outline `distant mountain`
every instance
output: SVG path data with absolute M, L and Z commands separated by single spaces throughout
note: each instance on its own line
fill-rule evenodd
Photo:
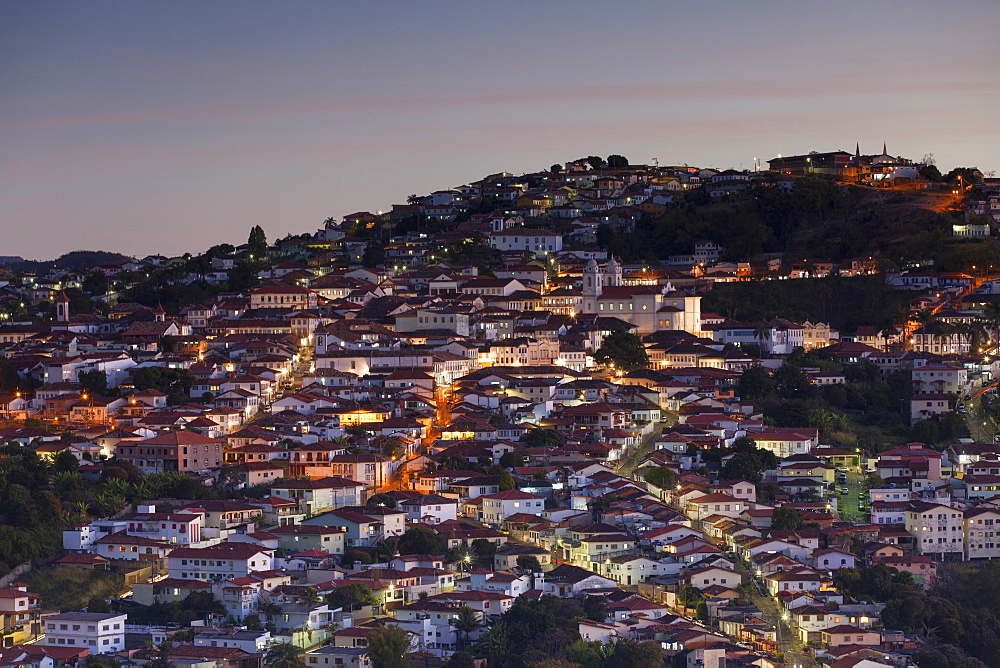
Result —
M 132 257 L 118 253 L 103 251 L 78 250 L 67 253 L 51 261 L 38 261 L 28 260 L 15 256 L 0 256 L 0 265 L 7 265 L 10 269 L 20 271 L 34 271 L 38 272 L 54 268 L 69 270 L 81 270 L 98 265 L 128 260 Z

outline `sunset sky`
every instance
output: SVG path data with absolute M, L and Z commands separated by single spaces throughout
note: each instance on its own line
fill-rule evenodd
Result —
M 590 154 L 622 153 L 632 161 L 742 168 L 781 154 L 860 148 L 918 159 L 932 152 L 943 172 L 957 165 L 1000 170 L 1000 1 L 726 2 L 412 2 L 92 1 L 8 0 L 0 5 L 0 254 L 47 260 L 74 249 L 102 249 L 134 254 L 199 252 L 216 243 L 245 243 L 250 227 L 259 223 L 271 238 L 317 229 L 328 216 L 386 208 L 410 194 L 452 187 L 500 170 L 521 173 Z

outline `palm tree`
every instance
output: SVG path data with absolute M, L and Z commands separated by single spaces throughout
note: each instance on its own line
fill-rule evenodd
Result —
M 259 604 L 258 609 L 258 613 L 265 616 L 266 621 L 269 623 L 273 623 L 273 617 L 276 615 L 282 614 L 283 611 L 281 606 L 270 601 L 266 601 Z
M 982 310 L 982 319 L 991 332 L 991 338 L 995 340 L 1000 336 L 1000 302 L 994 302 L 992 301 L 985 304 Z
M 464 649 L 472 632 L 479 628 L 481 624 L 480 620 L 475 611 L 469 605 L 463 605 L 458 611 L 456 616 L 452 618 L 452 624 L 460 634 L 460 647 Z
M 766 322 L 760 322 L 755 325 L 754 332 L 753 334 L 759 345 L 762 354 L 768 351 L 765 345 L 765 341 L 770 341 L 771 331 L 770 325 Z
M 304 651 L 302 648 L 290 643 L 277 643 L 270 646 L 264 657 L 264 665 L 268 668 L 305 668 L 305 663 L 303 659 Z
M 298 601 L 310 609 L 310 610 L 318 606 L 322 602 L 322 598 L 318 593 L 314 587 L 306 587 L 298 594 Z

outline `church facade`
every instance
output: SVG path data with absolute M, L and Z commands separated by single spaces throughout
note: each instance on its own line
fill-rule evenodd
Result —
M 626 286 L 622 284 L 622 266 L 612 257 L 603 268 L 592 258 L 583 271 L 583 290 L 582 313 L 620 318 L 636 326 L 640 336 L 666 330 L 680 330 L 699 335 L 701 328 L 701 297 L 690 293 L 674 290 L 669 282 L 662 286 Z

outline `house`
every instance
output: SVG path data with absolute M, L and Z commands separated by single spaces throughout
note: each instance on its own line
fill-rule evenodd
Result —
M 502 251 L 532 251 L 537 257 L 561 252 L 563 247 L 563 238 L 561 234 L 549 230 L 521 228 L 510 228 L 502 231 L 492 232 L 489 237 L 490 247 Z
M 296 501 L 301 512 L 308 516 L 316 515 L 326 511 L 346 506 L 365 505 L 367 487 L 364 483 L 338 476 L 331 476 L 313 480 L 286 480 L 276 483 L 271 489 L 271 494 Z
M 734 519 L 739 517 L 747 507 L 747 501 L 726 494 L 718 493 L 712 493 L 693 498 L 687 503 L 687 513 L 690 518 L 696 520 L 702 520 L 711 515 L 723 515 Z
M 156 561 L 168 555 L 173 548 L 170 544 L 157 540 L 140 536 L 130 535 L 123 531 L 122 532 L 105 536 L 95 541 L 91 549 L 95 553 L 108 558 L 129 561 Z
M 905 556 L 900 555 L 880 557 L 872 560 L 883 564 L 900 571 L 910 573 L 915 581 L 926 589 L 930 588 L 937 578 L 936 563 L 932 556 L 913 555 Z
M 833 570 L 845 568 L 854 568 L 856 565 L 856 559 L 855 555 L 847 551 L 831 548 L 813 551 L 812 557 L 814 568 L 825 570 Z
M 774 427 L 757 430 L 748 430 L 746 435 L 754 440 L 758 448 L 768 450 L 775 454 L 779 459 L 795 455 L 806 454 L 819 445 L 819 431 L 815 428 L 778 428 Z
M 545 501 L 544 497 L 513 489 L 480 496 L 482 502 L 480 519 L 486 524 L 496 527 L 500 526 L 506 518 L 517 513 L 525 513 L 540 514 L 544 509 Z
M 910 400 L 910 420 L 911 426 L 917 422 L 923 420 L 932 419 L 937 416 L 946 414 L 952 411 L 954 399 L 952 395 L 944 393 L 923 392 L 912 396 Z
M 445 521 L 457 519 L 458 501 L 453 498 L 449 498 L 436 494 L 425 494 L 399 501 L 397 507 L 407 513 L 407 522 L 413 523 L 418 522 L 435 525 Z
M 562 563 L 547 573 L 541 587 L 544 593 L 564 598 L 575 597 L 590 589 L 604 589 L 615 588 L 617 583 L 612 579 L 601 576 L 594 572 L 570 564 Z
M 706 566 L 708 567 L 698 568 L 686 572 L 683 576 L 691 586 L 701 590 L 717 585 L 732 589 L 738 588 L 742 581 L 742 575 L 738 571 L 728 568 L 717 566 Z
M 830 647 L 837 647 L 847 645 L 879 646 L 882 641 L 881 634 L 877 631 L 847 624 L 826 628 L 821 631 L 822 642 Z
M 230 500 L 203 500 L 184 507 L 181 511 L 189 514 L 200 513 L 204 516 L 203 525 L 206 528 L 225 530 L 244 526 L 254 522 L 262 513 L 260 508 L 242 501 Z
M 779 571 L 763 576 L 763 582 L 772 596 L 776 596 L 779 592 L 819 591 L 823 583 L 823 578 L 818 572 L 805 567 Z
M 341 527 L 345 532 L 345 547 L 362 546 L 371 546 L 379 544 L 389 537 L 400 537 L 405 531 L 406 512 L 379 506 L 345 506 L 302 521 L 302 525 Z
M 186 429 L 177 429 L 140 441 L 122 441 L 116 445 L 116 456 L 134 465 L 141 473 L 160 473 L 174 471 L 201 473 L 222 466 L 224 441 L 202 435 Z
M 243 542 L 225 542 L 213 546 L 200 548 L 188 547 L 174 549 L 168 556 L 168 570 L 170 577 L 185 580 L 189 579 L 207 581 L 230 579 L 249 576 L 254 572 L 272 570 L 273 551 L 254 544 Z
M 45 634 L 47 644 L 59 646 L 86 647 L 91 654 L 111 654 L 125 649 L 125 622 L 128 615 L 115 613 L 68 612 L 47 617 L 45 621 Z
M 965 390 L 968 384 L 968 372 L 965 367 L 945 364 L 928 364 L 919 367 L 915 367 L 910 371 L 915 391 L 919 393 L 960 394 Z
M 41 613 L 39 606 L 40 596 L 28 591 L 26 586 L 14 585 L 8 588 L 0 588 L 0 631 L 2 631 L 4 647 L 32 640 L 42 634 L 42 627 L 40 623 Z
M 268 533 L 278 536 L 278 547 L 286 550 L 289 554 L 293 554 L 310 550 L 316 550 L 328 554 L 344 554 L 346 531 L 340 526 L 287 525 L 286 526 L 268 529 Z

